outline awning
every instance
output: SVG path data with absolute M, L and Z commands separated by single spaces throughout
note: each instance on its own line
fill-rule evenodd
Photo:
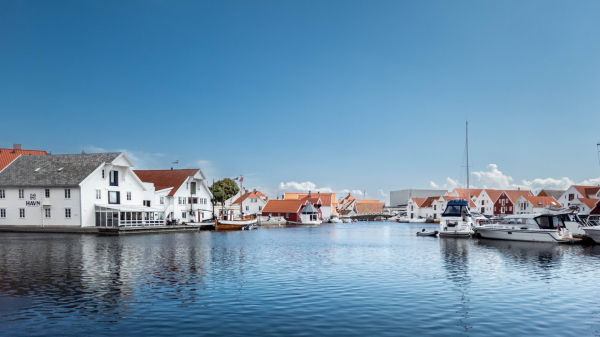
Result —
M 141 205 L 122 205 L 112 204 L 102 205 L 96 204 L 96 210 L 98 210 L 98 207 L 105 208 L 106 210 L 110 210 L 124 212 L 164 212 L 163 208 L 157 207 L 148 207 Z

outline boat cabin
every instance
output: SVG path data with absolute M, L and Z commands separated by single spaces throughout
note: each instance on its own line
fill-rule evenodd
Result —
M 471 216 L 467 203 L 467 201 L 463 200 L 449 200 L 445 210 L 442 214 L 442 217 L 462 217 L 463 221 L 467 221 L 467 218 Z
M 505 217 L 499 224 L 506 225 L 519 225 L 519 228 L 524 229 L 546 229 L 555 230 L 559 225 L 561 228 L 565 228 L 565 224 L 561 215 L 551 214 L 523 214 L 519 215 L 514 215 Z

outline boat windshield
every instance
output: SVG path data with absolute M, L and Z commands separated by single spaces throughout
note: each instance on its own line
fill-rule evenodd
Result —
M 545 229 L 556 229 L 559 225 L 564 228 L 565 226 L 562 220 L 557 216 L 542 216 L 535 219 L 540 228 Z
M 468 213 L 466 207 L 458 205 L 448 205 L 444 212 L 441 216 L 460 216 L 467 215 Z

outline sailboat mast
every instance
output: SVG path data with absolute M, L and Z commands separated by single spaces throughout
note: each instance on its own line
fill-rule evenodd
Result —
M 468 121 L 466 121 L 466 161 L 467 169 L 466 167 L 467 177 L 467 204 L 468 208 L 470 204 L 469 199 L 470 201 L 470 191 L 469 172 L 469 159 L 468 136 Z

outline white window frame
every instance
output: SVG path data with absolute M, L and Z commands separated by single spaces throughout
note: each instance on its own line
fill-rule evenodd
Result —
M 71 208 L 65 208 L 65 218 L 67 219 L 71 219 L 72 215 L 71 210 Z
M 19 199 L 24 199 L 24 189 L 19 189 L 18 191 L 19 195 Z
M 132 200 L 132 192 L 128 191 L 126 194 L 127 200 L 130 201 Z
M 19 208 L 19 217 L 20 219 L 24 219 L 25 217 L 25 208 Z
M 246 207 L 246 211 L 249 211 L 249 208 L 251 207 L 247 206 Z
M 50 190 L 51 189 L 45 189 L 45 198 L 50 198 L 51 195 Z
M 182 218 L 187 218 L 187 215 L 185 211 L 183 212 L 182 213 Z
M 65 192 L 65 199 L 71 199 L 71 190 L 72 189 L 68 188 L 64 190 Z
M 49 208 L 44 208 L 44 215 L 46 219 L 52 218 L 51 217 L 51 209 Z
M 0 199 L 5 199 L 5 191 L 6 190 L 2 189 L 0 191 Z
M 101 190 L 97 189 L 95 191 L 95 199 L 97 200 L 101 200 Z
M 160 204 L 163 205 L 164 205 L 164 199 L 165 201 L 164 196 L 160 196 L 159 201 Z
M 6 218 L 6 210 L 5 208 L 1 208 L 0 211 L 0 218 Z

